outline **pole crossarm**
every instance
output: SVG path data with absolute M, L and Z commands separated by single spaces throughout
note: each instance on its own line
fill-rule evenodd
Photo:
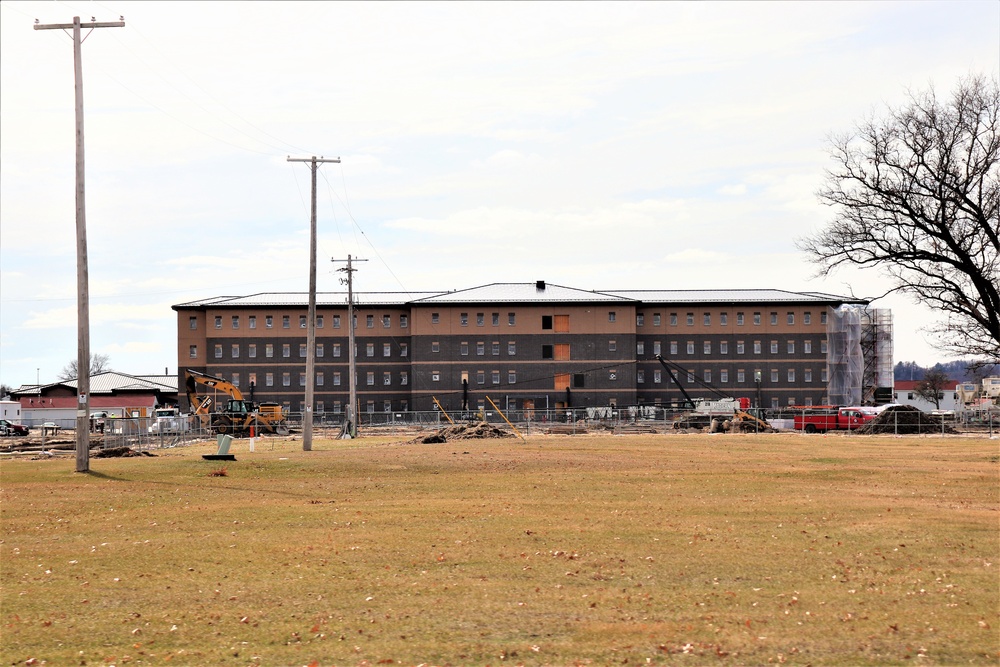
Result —
M 79 25 L 81 29 L 88 28 L 99 28 L 125 27 L 125 22 L 122 20 L 111 22 L 89 22 L 85 23 L 81 22 Z M 32 27 L 36 30 L 63 29 L 72 29 L 76 26 L 73 22 L 68 24 L 36 24 Z

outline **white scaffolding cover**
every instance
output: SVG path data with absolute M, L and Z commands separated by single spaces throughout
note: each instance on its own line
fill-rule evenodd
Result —
M 831 321 L 828 330 L 828 340 L 827 363 L 829 373 L 828 384 L 828 395 L 830 404 L 844 406 L 860 405 L 862 398 L 862 386 L 864 371 L 864 364 L 861 344 L 863 307 L 855 305 L 844 305 L 830 310 Z

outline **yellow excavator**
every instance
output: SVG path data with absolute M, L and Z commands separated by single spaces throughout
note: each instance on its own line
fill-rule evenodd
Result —
M 257 434 L 270 433 L 280 435 L 288 435 L 289 431 L 286 411 L 277 403 L 257 403 L 244 399 L 242 392 L 228 380 L 189 369 L 185 369 L 185 385 L 192 413 L 200 419 L 203 428 L 210 429 L 213 433 L 230 434 L 238 436 L 248 435 L 253 426 Z M 225 404 L 217 407 L 215 392 L 222 393 L 229 397 Z M 213 390 L 212 394 L 199 395 L 199 388 L 207 388 Z

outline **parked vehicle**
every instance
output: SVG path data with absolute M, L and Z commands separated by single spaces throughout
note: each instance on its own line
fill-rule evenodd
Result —
M 0 435 L 5 436 L 27 436 L 29 433 L 29 427 L 19 424 L 14 423 L 4 419 L 5 420 L 0 420 Z
M 876 417 L 878 413 L 875 408 L 865 407 L 851 407 L 819 406 L 817 407 L 805 407 L 794 414 L 794 428 L 808 433 L 825 432 L 835 430 L 856 430 Z
M 190 427 L 187 415 L 181 415 L 178 407 L 163 407 L 155 409 L 154 414 L 155 421 L 147 428 L 149 434 L 180 434 L 188 431 Z

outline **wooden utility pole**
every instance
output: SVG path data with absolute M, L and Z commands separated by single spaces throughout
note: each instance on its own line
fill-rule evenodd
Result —
M 317 225 L 317 171 L 319 163 L 341 163 L 339 158 L 326 158 L 313 156 L 309 158 L 286 158 L 290 162 L 310 162 L 311 176 L 311 209 L 310 234 L 309 299 L 307 321 L 305 409 L 303 416 L 303 451 L 312 450 L 314 390 L 315 384 L 315 330 L 316 308 L 316 265 Z
M 124 19 L 114 22 L 97 22 L 81 23 L 80 17 L 74 17 L 72 24 L 34 24 L 34 30 L 61 29 L 65 31 L 72 30 L 74 53 L 75 86 L 76 146 L 76 221 L 77 245 L 78 330 L 77 388 L 78 400 L 76 419 L 76 472 L 89 472 L 90 425 L 89 420 L 90 372 L 89 296 L 89 281 L 86 234 L 84 136 L 82 59 L 82 45 L 81 30 L 85 28 L 93 29 L 97 28 L 124 27 Z
M 348 289 L 348 312 L 349 348 L 348 352 L 349 364 L 349 403 L 346 410 L 347 420 L 344 431 L 343 436 L 352 438 L 357 436 L 357 419 L 359 412 L 357 404 L 357 386 L 355 328 L 353 291 L 353 272 L 358 270 L 353 267 L 353 262 L 368 261 L 364 259 L 352 258 L 349 254 L 346 263 L 346 267 L 336 270 L 344 272 L 348 275 L 342 282 L 346 282 Z M 343 261 L 332 258 L 331 262 Z

